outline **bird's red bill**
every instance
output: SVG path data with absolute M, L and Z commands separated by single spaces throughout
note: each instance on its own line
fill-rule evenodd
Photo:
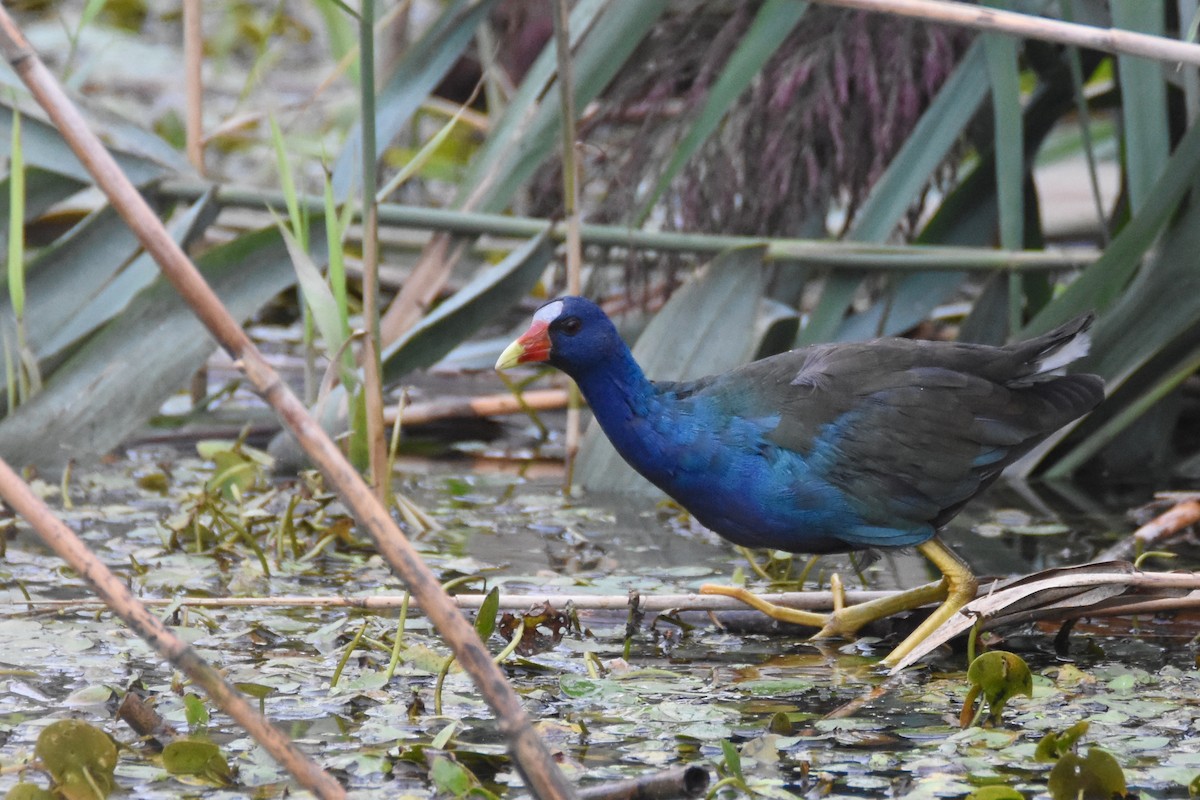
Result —
M 505 369 L 519 364 L 545 362 L 550 357 L 551 345 L 548 328 L 548 323 L 536 319 L 528 330 L 505 349 L 496 365 L 496 370 Z

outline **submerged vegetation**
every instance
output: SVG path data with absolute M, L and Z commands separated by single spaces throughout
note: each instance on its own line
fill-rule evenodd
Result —
M 887 642 L 809 642 L 803 632 L 765 633 L 741 629 L 744 617 L 722 615 L 723 628 L 700 612 L 645 613 L 541 604 L 546 593 L 618 598 L 678 594 L 727 575 L 738 557 L 660 514 L 640 515 L 563 498 L 554 480 L 529 481 L 513 475 L 464 475 L 441 468 L 405 481 L 404 488 L 439 523 L 418 544 L 441 581 L 482 600 L 476 624 L 578 784 L 585 787 L 677 763 L 704 767 L 721 797 L 736 792 L 765 797 L 804 795 L 958 797 L 993 786 L 1058 798 L 1064 763 L 1084 781 L 1096 780 L 1098 752 L 1108 753 L 1130 791 L 1184 798 L 1200 767 L 1193 731 L 1200 715 L 1194 616 L 1081 626 L 1055 644 L 1053 626 L 1006 638 L 1007 653 L 990 649 L 969 669 L 963 652 L 939 654 L 932 671 L 886 678 L 873 666 Z M 70 511 L 55 485 L 36 487 L 109 563 L 184 636 L 359 796 L 506 793 L 518 784 L 490 714 L 423 615 L 404 603 L 404 591 L 314 475 L 278 484 L 230 466 L 238 453 L 227 444 L 204 446 L 212 461 L 144 451 L 101 472 L 77 471 L 68 487 Z M 41 549 L 21 524 L 9 528 L 0 634 L 7 690 L 0 697 L 0 785 L 64 783 L 44 751 L 45 732 L 70 720 L 104 732 L 95 758 L 110 764 L 113 784 L 142 797 L 223 796 L 226 789 L 278 797 L 288 784 L 285 772 L 109 614 L 86 602 L 86 584 Z M 1079 513 L 1030 520 L 1008 507 L 966 521 L 950 536 L 978 550 L 997 525 L 1029 530 L 1009 535 L 1043 553 L 1085 553 L 1112 536 L 1099 529 L 1082 536 Z M 144 700 L 161 720 L 158 728 L 133 728 L 140 717 L 117 705 L 128 693 Z M 686 566 L 671 552 L 670 537 L 695 537 Z M 879 564 L 867 569 L 873 585 L 886 585 L 892 570 Z M 497 587 L 510 610 L 488 609 L 487 596 Z M 114 763 L 107 749 L 108 735 L 119 743 Z M 369 598 L 381 602 L 375 609 L 354 607 Z M 1184 548 L 1187 568 L 1200 554 Z
M 801 344 L 900 334 L 996 343 L 1037 334 L 1086 310 L 1099 312 L 1087 370 L 1107 379 L 1111 397 L 1086 420 L 1019 465 L 1020 474 L 1186 482 L 1197 476 L 1195 373 L 1200 337 L 1197 279 L 1200 80 L 1195 64 L 1146 57 L 1168 41 L 1195 39 L 1195 2 L 1048 3 L 1044 37 L 1020 39 L 790 0 L 738 3 L 596 0 L 561 3 L 559 22 L 541 0 L 207 4 L 114 1 L 13 5 L 18 23 L 144 197 L 237 319 L 244 322 L 405 527 L 437 581 L 458 595 L 561 769 L 584 789 L 682 764 L 704 769 L 713 796 L 1095 797 L 1200 795 L 1200 674 L 1189 587 L 1097 584 L 1070 598 L 1052 596 L 1070 580 L 996 609 L 1005 625 L 967 634 L 971 654 L 938 649 L 929 670 L 884 677 L 874 665 L 902 620 L 855 641 L 817 642 L 731 614 L 652 604 L 749 571 L 773 588 L 822 588 L 862 564 L 795 564 L 787 553 L 754 554 L 750 567 L 669 506 L 564 496 L 562 469 L 590 490 L 636 491 L 640 485 L 591 434 L 574 462 L 574 428 L 537 414 L 567 405 L 569 395 L 472 376 L 493 364 L 519 306 L 574 285 L 606 303 L 654 378 L 690 378 Z M 529 776 L 506 726 L 454 656 L 459 645 L 430 622 L 325 478 L 303 466 L 255 403 L 123 218 L 27 91 L 27 75 L 4 72 L 0 141 L 7 157 L 4 295 L 0 323 L 5 362 L 0 454 L 159 617 L 356 796 L 493 796 L 520 792 Z M 185 669 L 175 670 L 89 597 L 89 583 L 42 547 L 23 521 L 0 519 L 0 787 L 8 798 L 280 796 L 296 791 L 286 770 Z M 1060 487 L 1070 513 L 1039 497 L 964 520 L 949 532 L 981 572 L 1005 576 L 1090 560 L 1131 525 L 1111 522 L 1085 493 Z M 1058 45 L 1053 24 L 1088 13 L 1087 24 L 1161 36 L 1138 56 Z M 519 469 L 516 473 L 394 467 L 423 437 Z M 904 556 L 863 567 L 865 589 L 926 579 Z M 530 430 L 494 446 L 500 428 L 474 417 L 501 409 L 529 413 Z M 196 454 L 134 446 L 101 467 L 93 460 L 134 439 L 203 440 Z M 478 402 L 441 403 L 448 371 L 458 393 L 494 392 Z M 1021 617 L 1023 601 L 1064 611 L 1054 622 Z M 1141 600 L 1146 608 L 1104 622 L 1101 608 Z M 1194 570 L 1200 558 L 1186 538 L 1172 567 Z M 575 141 L 563 137 L 564 109 L 575 109 Z M 704 792 L 691 774 L 676 791 Z

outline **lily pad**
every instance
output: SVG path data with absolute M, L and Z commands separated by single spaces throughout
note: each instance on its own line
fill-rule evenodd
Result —
M 109 735 L 81 720 L 60 720 L 46 727 L 39 736 L 34 751 L 55 781 L 56 791 L 68 800 L 102 800 L 110 794 L 115 786 L 113 776 L 117 761 L 117 748 Z
M 1084 758 L 1074 753 L 1066 753 L 1054 767 L 1048 779 L 1048 790 L 1053 800 L 1111 800 L 1114 796 L 1123 797 L 1126 793 L 1126 783 L 1123 771 L 1113 756 L 1100 748 L 1092 747 Z

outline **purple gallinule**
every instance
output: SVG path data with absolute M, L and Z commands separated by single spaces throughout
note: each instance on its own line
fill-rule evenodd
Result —
M 851 635 L 870 621 L 939 600 L 944 602 L 883 661 L 893 665 L 976 594 L 976 581 L 967 565 L 936 538 L 936 532 L 1007 467 L 1054 431 L 1094 408 L 1104 397 L 1102 379 L 1091 375 L 1056 375 L 1053 371 L 1086 352 L 1085 332 L 1094 318 L 1086 314 L 1038 338 L 1001 347 L 900 339 L 812 346 L 763 359 L 715 376 L 687 382 L 658 383 L 648 380 L 602 309 L 584 298 L 567 296 L 546 303 L 534 315 L 531 327 L 501 354 L 496 369 L 544 361 L 573 377 L 607 437 L 631 466 L 687 509 L 698 521 L 735 544 L 815 554 L 893 547 L 915 547 L 942 572 L 942 580 L 886 599 L 842 607 L 824 615 L 774 606 L 741 589 L 709 586 L 702 590 L 735 596 L 777 618 L 820 628 L 817 636 Z

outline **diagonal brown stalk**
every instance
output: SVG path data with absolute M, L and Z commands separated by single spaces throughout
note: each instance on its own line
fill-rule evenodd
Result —
M 134 596 L 122 580 L 104 565 L 72 530 L 62 523 L 5 462 L 0 459 L 0 497 L 32 525 L 44 542 L 88 582 L 109 607 L 132 629 L 161 655 L 203 689 L 212 701 L 239 724 L 303 785 L 322 798 L 344 798 L 347 793 L 337 781 L 297 748 L 293 742 L 250 705 L 244 697 L 192 648 L 176 636 Z
M 371 534 L 379 551 L 407 585 L 497 715 L 499 732 L 532 794 L 543 800 L 572 797 L 574 792 L 534 729 L 520 700 L 468 622 L 367 485 L 256 348 L 113 159 L 27 41 L 5 8 L 0 4 L 0 50 L 119 213 L 157 263 L 164 274 L 224 349 L 236 360 L 260 395 L 270 404 L 363 527 Z

